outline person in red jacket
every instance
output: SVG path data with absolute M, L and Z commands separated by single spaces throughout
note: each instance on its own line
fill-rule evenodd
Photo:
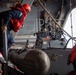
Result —
M 71 50 L 69 54 L 68 61 L 67 65 L 68 63 L 68 66 L 71 62 L 72 66 L 73 64 L 74 70 L 67 73 L 67 75 L 76 75 L 76 44 Z
M 7 45 L 8 49 L 13 45 L 14 41 L 12 36 L 11 35 L 10 31 L 13 30 L 15 32 L 17 32 L 22 26 L 27 14 L 31 11 L 31 8 L 29 4 L 25 4 L 21 5 L 20 2 L 18 5 L 17 3 L 14 7 L 10 7 L 10 10 L 5 11 L 1 12 L 0 13 L 0 51 L 1 53 L 0 54 L 3 53 L 3 34 L 6 29 L 7 33 Z

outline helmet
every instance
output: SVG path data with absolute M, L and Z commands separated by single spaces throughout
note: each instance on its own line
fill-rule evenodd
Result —
M 24 7 L 27 11 L 31 11 L 30 5 L 28 4 L 23 4 L 22 7 Z
M 74 62 L 76 59 L 76 44 L 71 50 L 69 56 L 69 57 L 68 59 L 69 63 L 74 63 Z

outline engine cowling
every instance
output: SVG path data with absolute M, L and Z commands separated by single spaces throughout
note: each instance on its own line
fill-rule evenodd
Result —
M 46 75 L 48 72 L 50 68 L 50 60 L 48 56 L 44 51 L 37 49 L 29 49 L 25 50 L 27 49 L 21 50 L 17 50 L 11 49 L 13 50 L 9 50 L 9 54 L 8 55 L 11 62 L 16 65 L 19 69 L 25 73 L 27 73 L 29 75 Z

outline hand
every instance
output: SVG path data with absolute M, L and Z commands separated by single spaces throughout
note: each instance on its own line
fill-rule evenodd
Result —
M 5 25 L 4 24 L 1 28 L 1 29 L 4 34 L 5 30 L 7 30 L 7 26 Z

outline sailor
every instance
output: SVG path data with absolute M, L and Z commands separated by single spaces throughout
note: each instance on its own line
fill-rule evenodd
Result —
M 74 70 L 67 73 L 67 75 L 76 75 L 76 44 L 71 50 L 69 54 L 68 61 L 67 65 L 68 63 L 68 66 L 71 62 L 72 66 L 73 64 Z
M 1 12 L 0 15 L 0 51 L 1 53 L 0 54 L 3 53 L 3 34 L 6 29 L 7 31 L 7 43 L 8 47 L 7 45 L 8 49 L 13 45 L 14 41 L 12 36 L 11 35 L 10 31 L 13 30 L 15 32 L 17 32 L 22 26 L 25 18 L 29 11 L 30 13 L 31 9 L 29 4 L 25 4 L 21 5 L 20 2 L 18 5 L 17 3 L 14 7 L 10 7 L 10 9 L 6 11 Z

